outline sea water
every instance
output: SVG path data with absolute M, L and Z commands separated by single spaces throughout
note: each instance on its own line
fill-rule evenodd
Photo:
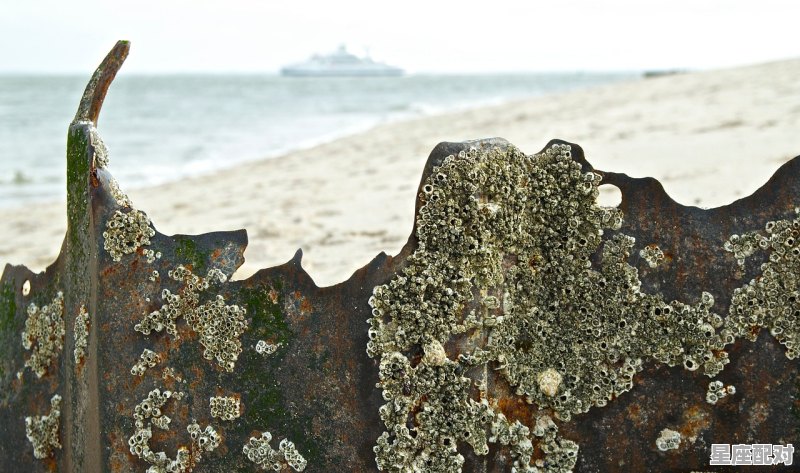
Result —
M 633 73 L 595 74 L 547 74 L 423 75 L 389 78 L 289 78 L 272 75 L 166 75 L 154 76 L 120 75 L 110 87 L 97 127 L 110 151 L 112 172 L 125 188 L 151 185 L 198 174 L 218 171 L 244 162 L 281 155 L 292 150 L 311 146 L 387 122 L 587 87 L 636 77 Z M 36 201 L 64 199 L 66 136 L 88 76 L 36 76 L 0 75 L 0 207 L 11 207 Z

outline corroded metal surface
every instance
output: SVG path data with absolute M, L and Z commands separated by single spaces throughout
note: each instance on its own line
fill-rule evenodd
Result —
M 269 431 L 276 451 L 282 438 L 292 442 L 303 459 L 306 471 L 376 471 L 375 447 L 385 427 L 378 410 L 385 402 L 379 381 L 379 359 L 367 356 L 372 290 L 401 276 L 421 246 L 417 227 L 398 256 L 379 255 L 342 284 L 319 289 L 302 268 L 300 251 L 286 264 L 260 271 L 245 281 L 226 281 L 243 262 L 246 231 L 167 236 L 157 232 L 144 214 L 134 209 L 105 167 L 108 157 L 95 127 L 104 95 L 128 51 L 127 43 L 119 43 L 93 76 L 70 129 L 67 156 L 69 227 L 58 259 L 42 273 L 34 274 L 23 266 L 6 266 L 0 284 L 0 467 L 4 471 L 144 471 L 155 463 L 133 445 L 144 446 L 178 460 L 184 447 L 186 471 L 256 471 L 258 467 L 242 450 L 249 440 Z M 481 399 L 512 422 L 517 420 L 532 429 L 544 415 L 554 418 L 560 436 L 579 445 L 574 471 L 718 471 L 708 463 L 711 443 L 799 443 L 798 366 L 766 329 L 755 342 L 738 338 L 726 348 L 730 362 L 716 378 L 736 388 L 736 393 L 713 406 L 705 400 L 710 378 L 701 373 L 644 360 L 631 389 L 564 422 L 552 410 L 526 401 L 509 382 L 500 363 L 491 360 L 481 369 L 456 368 L 470 379 L 469 399 Z M 602 234 L 605 243 L 619 233 L 636 238 L 636 249 L 656 244 L 665 257 L 655 268 L 636 251 L 627 262 L 637 269 L 643 292 L 698 305 L 703 291 L 713 294 L 713 312 L 726 316 L 735 289 L 760 276 L 767 254 L 753 254 L 742 267 L 723 247 L 730 236 L 763 229 L 769 221 L 792 220 L 800 203 L 800 157 L 786 164 L 754 195 L 717 209 L 704 210 L 675 203 L 657 181 L 593 170 L 579 146 L 554 140 L 545 149 L 567 144 L 583 173 L 594 171 L 622 190 L 622 226 Z M 510 145 L 501 138 L 463 143 L 442 143 L 433 150 L 424 169 L 416 209 L 419 218 L 425 187 L 448 157 L 474 149 L 507 149 Z M 465 471 L 510 471 L 511 447 L 490 441 L 488 454 L 478 454 L 462 440 L 456 447 Z M 484 345 L 492 333 L 489 329 L 447 339 L 441 353 L 451 361 Z M 54 394 L 62 398 L 56 444 L 26 427 L 26 419 L 49 414 Z M 212 417 L 210 397 L 234 397 L 240 410 L 231 420 Z M 413 347 L 408 355 L 413 364 L 445 365 L 434 345 Z M 659 451 L 655 442 L 664 428 L 680 432 L 682 441 L 678 450 Z M 157 414 L 141 402 L 155 389 L 170 392 Z M 38 316 L 49 303 L 62 308 L 64 338 L 58 336 L 59 320 Z M 543 443 L 533 443 L 533 466 L 549 471 Z M 73 355 L 81 340 L 80 312 L 89 313 L 84 355 Z M 193 439 L 193 425 L 212 428 L 219 442 Z M 19 339 L 32 331 L 32 318 L 45 325 L 27 349 Z M 542 392 L 559 392 L 560 376 L 550 386 L 539 378 Z M 478 293 L 465 310 L 482 305 Z M 289 472 L 287 461 L 285 452 L 277 461 Z M 34 458 L 36 441 L 46 454 Z M 136 438 L 145 426 L 152 437 Z M 33 353 L 44 361 L 31 367 Z M 509 257 L 502 268 L 519 263 Z M 31 368 L 43 365 L 42 377 Z

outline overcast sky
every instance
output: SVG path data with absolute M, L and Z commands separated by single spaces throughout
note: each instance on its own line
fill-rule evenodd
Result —
M 84 73 L 94 67 L 118 38 L 132 40 L 132 50 L 124 69 L 128 73 L 189 72 L 274 72 L 284 64 L 303 60 L 315 52 L 330 52 L 342 42 L 358 54 L 368 48 L 373 57 L 403 67 L 412 72 L 453 72 L 638 70 L 664 68 L 714 68 L 800 56 L 800 0 L 609 0 L 521 0 L 461 1 L 409 0 L 391 2 L 376 0 L 295 1 L 245 0 L 136 0 L 125 3 L 111 0 L 0 0 L 0 72 L 35 72 Z

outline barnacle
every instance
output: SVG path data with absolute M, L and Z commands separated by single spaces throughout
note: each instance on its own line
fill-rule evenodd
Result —
M 85 306 L 81 305 L 78 315 L 75 320 L 74 331 L 75 344 L 74 351 L 74 359 L 76 364 L 82 360 L 86 353 L 86 349 L 88 345 L 89 315 Z
M 187 426 L 187 431 L 191 439 L 191 448 L 184 446 L 179 447 L 175 460 L 169 457 L 165 452 L 155 452 L 149 447 L 149 442 L 153 435 L 152 428 L 154 426 L 163 430 L 169 430 L 170 418 L 163 413 L 162 409 L 169 399 L 180 399 L 184 395 L 167 390 L 154 389 L 134 408 L 134 418 L 136 430 L 128 441 L 130 453 L 152 465 L 147 469 L 148 473 L 183 473 L 191 471 L 201 461 L 203 453 L 210 453 L 221 445 L 222 439 L 218 432 L 209 424 L 203 429 L 194 421 Z
M 744 266 L 745 260 L 757 251 L 763 244 L 764 237 L 763 237 L 757 233 L 748 233 L 740 236 L 736 234 L 730 236 L 728 240 L 724 243 L 723 248 L 727 251 L 733 253 L 739 266 Z
M 710 382 L 708 388 L 706 396 L 706 401 L 710 404 L 716 404 L 720 400 L 728 395 L 732 395 L 736 393 L 736 388 L 732 385 L 724 386 L 720 380 Z
M 681 441 L 681 434 L 676 431 L 668 429 L 663 429 L 660 433 L 659 437 L 656 440 L 656 445 L 659 450 L 664 451 L 674 449 L 678 449 L 680 445 Z
M 762 327 L 770 330 L 770 334 L 786 347 L 786 358 L 795 359 L 800 355 L 800 287 L 800 217 L 790 219 L 768 222 L 765 227 L 764 234 L 754 232 L 748 233 L 738 239 L 757 242 L 756 249 L 768 252 L 769 258 L 761 267 L 761 276 L 735 290 L 731 302 L 728 316 L 725 322 L 727 328 L 733 337 L 745 337 L 754 342 Z
M 199 340 L 204 348 L 203 355 L 208 360 L 215 360 L 218 365 L 231 373 L 242 350 L 240 337 L 248 325 L 245 308 L 235 305 L 228 305 L 222 296 L 218 295 L 209 301 L 201 304 L 200 297 L 213 284 L 224 283 L 228 278 L 218 269 L 211 269 L 205 278 L 199 277 L 180 264 L 168 273 L 173 280 L 183 283 L 183 287 L 175 295 L 167 289 L 162 290 L 163 304 L 161 308 L 146 315 L 133 329 L 147 335 L 153 331 L 158 332 L 165 331 L 175 339 L 179 338 L 176 322 L 182 317 L 186 322 L 199 336 Z
M 109 162 L 108 149 L 98 132 L 96 127 L 92 125 L 89 128 L 90 137 L 94 152 L 94 165 L 98 168 L 104 168 L 108 166 Z
M 283 455 L 288 465 L 296 471 L 302 471 L 307 467 L 307 462 L 303 456 L 298 451 L 293 443 L 287 439 L 283 439 L 279 444 L 279 450 Z
M 150 244 L 150 238 L 155 235 L 155 231 L 151 226 L 150 219 L 141 211 L 134 209 L 126 213 L 119 210 L 115 211 L 113 216 L 106 223 L 106 229 L 103 233 L 104 243 L 104 249 L 108 251 L 114 261 L 120 261 L 122 256 L 133 253 L 140 247 Z
M 108 183 L 109 187 L 109 191 L 112 196 L 117 204 L 121 207 L 126 208 L 132 208 L 132 203 L 128 196 L 123 192 L 119 186 L 118 182 L 112 177 L 110 177 Z
M 187 426 L 187 429 L 195 445 L 202 451 L 207 452 L 211 452 L 221 445 L 221 438 L 214 428 L 208 424 L 203 430 L 195 421 Z M 200 454 L 198 452 L 198 460 Z
M 229 421 L 236 419 L 240 416 L 240 400 L 238 397 L 222 396 L 216 396 L 209 399 L 211 416 L 214 417 Z
M 33 446 L 35 459 L 43 459 L 52 455 L 53 448 L 61 449 L 58 433 L 61 413 L 60 406 L 62 398 L 57 394 L 51 398 L 51 411 L 47 416 L 25 417 L 26 431 L 26 436 Z
M 293 443 L 287 439 L 281 440 L 278 450 L 273 449 L 270 444 L 272 437 L 271 433 L 267 432 L 263 432 L 260 437 L 250 437 L 248 441 L 243 447 L 243 452 L 250 462 L 254 463 L 263 470 L 281 471 L 286 469 L 286 465 L 296 471 L 303 471 L 307 465 L 307 461 L 298 451 Z
M 155 389 L 149 392 L 148 396 L 137 405 L 134 410 L 134 417 L 137 428 L 144 428 L 144 422 L 149 419 L 153 419 L 161 417 L 163 413 L 162 409 L 168 400 L 176 394 L 169 390 L 164 390 L 163 392 L 159 389 Z
M 247 456 L 248 460 L 265 470 L 271 469 L 277 471 L 282 468 L 281 463 L 281 458 L 278 452 L 271 447 L 269 443 L 272 439 L 272 435 L 268 432 L 263 432 L 260 437 L 251 437 L 243 448 L 243 453 Z
M 265 356 L 270 355 L 275 353 L 281 345 L 280 343 L 275 344 L 269 343 L 263 340 L 259 340 L 255 347 L 255 351 L 260 354 Z
M 651 244 L 646 246 L 640 250 L 639 254 L 648 264 L 649 268 L 656 268 L 664 260 L 665 256 L 662 250 L 655 244 Z
M 131 370 L 131 374 L 141 376 L 145 373 L 146 369 L 153 367 L 161 360 L 159 355 L 153 351 L 149 349 L 144 349 L 137 363 L 133 366 Z
M 467 442 L 479 456 L 489 451 L 481 432 L 503 414 L 471 395 L 473 382 L 461 374 L 466 367 L 493 364 L 522 397 L 539 407 L 552 409 L 561 421 L 600 405 L 633 388 L 633 378 L 647 359 L 715 376 L 729 360 L 723 349 L 730 334 L 719 332 L 723 320 L 710 310 L 714 302 L 710 294 L 702 294 L 696 304 L 664 301 L 660 295 L 643 293 L 636 268 L 628 263 L 636 241 L 619 233 L 603 241 L 603 231 L 620 229 L 623 216 L 618 208 L 599 207 L 596 203 L 600 175 L 582 170 L 568 145 L 557 144 L 531 157 L 512 147 L 468 150 L 444 159 L 423 184 L 416 229 L 418 245 L 405 266 L 389 283 L 374 288 L 367 355 L 381 359 L 379 378 L 386 404 L 379 410 L 386 429 L 375 448 L 379 470 L 460 471 L 463 461 L 456 443 Z M 453 359 L 444 349 L 450 339 L 471 329 L 473 338 L 485 342 Z M 536 440 L 518 426 L 512 441 L 503 436 L 490 436 L 513 452 Z M 654 244 L 645 248 L 646 258 L 658 262 L 660 250 Z M 568 471 L 576 460 L 577 445 L 571 455 L 564 454 L 563 468 Z M 413 364 L 409 356 L 421 347 L 425 356 Z M 519 470 L 526 471 L 530 458 L 520 454 Z
M 25 349 L 32 351 L 30 357 L 25 360 L 25 366 L 30 367 L 39 378 L 43 376 L 52 362 L 60 353 L 63 348 L 63 340 L 65 333 L 65 325 L 63 317 L 64 308 L 62 292 L 58 292 L 54 300 L 41 308 L 32 302 L 27 309 L 27 317 L 22 335 L 22 344 Z

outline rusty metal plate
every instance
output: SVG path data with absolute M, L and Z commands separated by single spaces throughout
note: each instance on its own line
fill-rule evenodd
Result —
M 246 231 L 167 236 L 157 232 L 145 213 L 135 209 L 106 168 L 108 155 L 95 127 L 105 93 L 127 54 L 128 44 L 120 41 L 91 79 L 69 131 L 67 150 L 68 230 L 58 259 L 42 273 L 7 264 L 0 282 L 0 469 L 32 471 L 426 471 L 722 471 L 709 463 L 712 444 L 790 444 L 798 441 L 798 318 L 800 314 L 800 197 L 800 158 L 788 162 L 754 195 L 711 210 L 683 206 L 670 199 L 658 181 L 592 169 L 578 145 L 553 140 L 539 154 L 527 156 L 502 139 L 440 144 L 430 154 L 419 188 L 414 231 L 398 256 L 381 254 L 341 284 L 319 289 L 301 266 L 302 252 L 284 265 L 262 270 L 244 281 L 228 281 L 243 261 Z M 599 208 L 595 201 L 599 183 L 619 186 L 623 199 L 618 208 Z

